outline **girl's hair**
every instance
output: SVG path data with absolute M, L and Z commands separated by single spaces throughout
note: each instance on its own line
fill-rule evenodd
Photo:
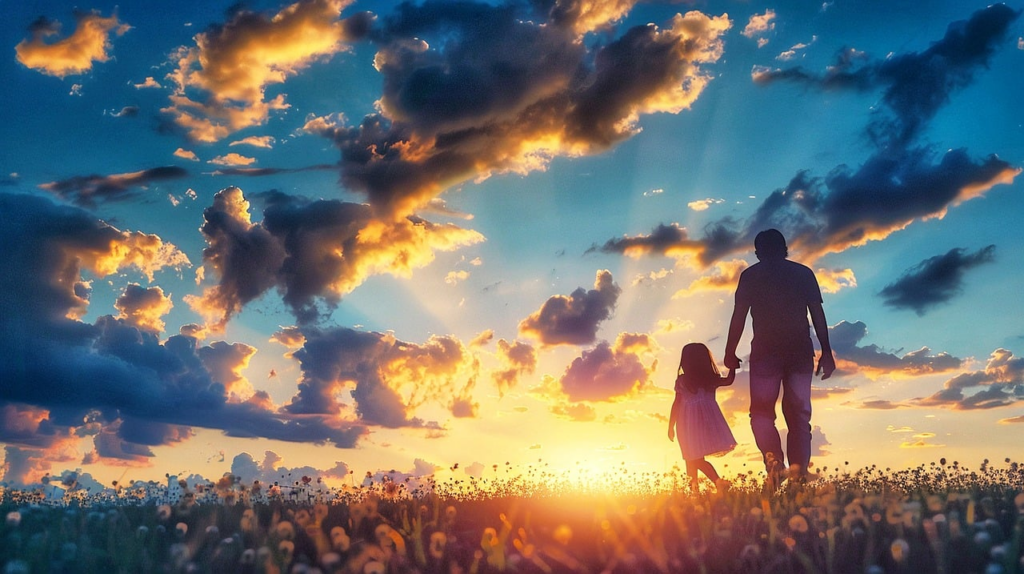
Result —
M 698 389 L 713 390 L 720 384 L 721 374 L 709 349 L 702 343 L 689 343 L 683 347 L 680 358 L 679 375 L 684 377 L 686 388 L 693 393 Z

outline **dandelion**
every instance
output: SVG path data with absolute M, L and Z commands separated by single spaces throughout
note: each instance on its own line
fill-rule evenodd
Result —
M 808 532 L 809 526 L 805 517 L 801 515 L 794 515 L 789 519 L 788 524 L 790 531 L 803 534 Z
M 336 526 L 331 529 L 330 533 L 331 545 L 333 549 L 339 552 L 347 552 L 351 546 L 351 541 L 344 528 Z
M 289 541 L 294 540 L 295 536 L 295 529 L 292 523 L 288 521 L 281 521 L 276 526 L 276 532 L 278 537 L 284 540 Z
M 183 522 L 178 522 L 175 526 L 175 534 L 179 539 L 183 538 L 187 535 L 188 529 L 188 525 Z
M 890 552 L 894 561 L 897 563 L 902 563 L 909 555 L 910 548 L 908 543 L 901 538 L 894 540 L 890 546 Z

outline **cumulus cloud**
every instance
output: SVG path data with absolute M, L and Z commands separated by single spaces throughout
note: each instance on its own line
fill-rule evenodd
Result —
M 403 277 L 433 261 L 435 250 L 449 250 L 483 240 L 479 233 L 452 225 L 433 224 L 416 216 L 389 222 L 373 219 L 369 206 L 333 200 L 313 200 L 272 191 L 262 195 L 265 205 L 262 223 L 252 223 L 247 200 L 239 188 L 229 187 L 217 193 L 211 206 L 204 211 L 204 224 L 200 227 L 208 245 L 203 254 L 204 268 L 217 276 L 218 284 L 208 288 L 198 297 L 186 297 L 186 301 L 216 327 L 221 327 L 247 303 L 275 286 L 301 323 L 308 323 L 318 317 L 317 299 L 331 307 L 371 275 L 385 273 Z
M 967 410 L 988 409 L 1016 405 L 1024 402 L 1024 358 L 1014 357 L 1012 352 L 1005 349 L 997 349 L 990 356 L 984 369 L 960 374 L 944 382 L 943 389 L 928 397 L 916 399 L 909 402 L 916 406 L 949 408 L 955 410 Z M 964 392 L 971 389 L 979 389 L 971 395 Z
M 208 161 L 208 163 L 224 166 L 249 166 L 256 162 L 255 158 L 244 156 L 234 152 L 218 156 L 217 156 Z
M 308 327 L 302 329 L 304 344 L 292 354 L 300 363 L 302 374 L 297 393 L 283 409 L 297 415 L 354 413 L 362 423 L 394 428 L 437 426 L 412 416 L 416 409 L 427 403 L 435 403 L 450 408 L 456 416 L 471 416 L 475 408 L 470 396 L 479 373 L 479 361 L 456 337 L 434 335 L 422 345 L 400 341 L 392 335 L 341 328 L 323 329 Z M 345 395 L 351 396 L 352 402 L 343 402 Z
M 160 286 L 144 287 L 136 283 L 126 285 L 124 292 L 116 300 L 114 305 L 119 311 L 118 318 L 123 319 L 128 323 L 142 330 L 147 330 L 158 334 L 163 332 L 165 325 L 162 318 L 174 307 L 170 297 L 165 295 Z
M 613 344 L 603 341 L 590 350 L 586 350 L 570 364 L 558 381 L 561 392 L 572 402 L 589 401 L 613 401 L 636 395 L 651 384 L 651 376 L 656 366 L 656 361 L 649 366 L 644 365 L 641 358 L 650 354 L 658 345 L 648 335 L 623 333 L 619 335 Z
M 132 85 L 137 89 L 162 88 L 161 84 L 152 77 L 147 77 L 143 82 L 134 84 Z
M 234 141 L 229 144 L 229 148 L 238 145 L 248 145 L 261 148 L 272 148 L 276 141 L 274 137 L 270 136 L 249 136 L 240 140 Z
M 706 198 L 704 199 L 692 201 L 687 203 L 687 207 L 694 211 L 705 211 L 713 205 L 724 203 L 724 199 Z
M 741 33 L 748 38 L 752 38 L 756 36 L 762 35 L 774 29 L 775 25 L 774 20 L 776 15 L 774 10 L 768 9 L 762 14 L 755 14 L 750 17 L 747 24 Z
M 740 275 L 748 266 L 744 260 L 736 260 L 716 262 L 712 267 L 712 273 L 700 277 L 693 281 L 686 289 L 678 291 L 674 296 L 675 298 L 692 295 L 697 293 L 711 291 L 731 291 L 735 289 Z
M 182 148 L 177 148 L 173 154 L 174 156 L 191 161 L 199 161 L 199 159 L 194 152 L 190 150 L 186 150 Z
M 592 422 L 597 419 L 596 410 L 592 405 L 585 403 L 565 403 L 553 404 L 548 411 L 559 417 L 578 422 Z
M 824 89 L 883 90 L 882 97 L 866 128 L 877 150 L 858 168 L 839 165 L 823 178 L 801 171 L 785 186 L 771 193 L 745 222 L 726 218 L 707 224 L 701 237 L 692 237 L 676 224 L 660 224 L 648 235 L 612 239 L 590 250 L 636 256 L 651 254 L 669 255 L 681 259 L 691 255 L 702 268 L 730 254 L 750 253 L 755 233 L 774 226 L 786 235 L 791 254 L 806 261 L 883 239 L 917 221 L 943 217 L 949 208 L 982 195 L 998 184 L 1010 184 L 1022 170 L 992 155 L 977 161 L 961 148 L 939 153 L 917 142 L 924 127 L 956 91 L 970 85 L 977 70 L 986 68 L 1018 13 L 1000 4 L 977 11 L 969 21 L 952 24 L 946 36 L 921 53 L 896 54 L 876 62 L 849 50 L 843 51 L 835 65 L 822 77 L 797 69 L 758 72 L 756 82 L 766 85 L 776 81 L 796 81 Z
M 93 208 L 100 203 L 124 201 L 136 198 L 139 194 L 137 188 L 147 189 L 152 184 L 183 178 L 188 175 L 187 170 L 176 166 L 163 166 L 134 172 L 118 174 L 77 176 L 62 180 L 42 184 L 38 187 L 82 207 Z
M 883 288 L 879 293 L 887 306 L 899 309 L 912 309 L 920 316 L 935 307 L 945 303 L 962 293 L 965 272 L 980 265 L 994 261 L 995 245 L 990 245 L 969 254 L 964 248 L 955 248 L 942 255 L 931 257 L 904 272 L 900 278 Z
M 497 344 L 500 367 L 492 372 L 492 378 L 499 390 L 499 394 L 503 396 L 509 389 L 516 387 L 520 379 L 524 376 L 533 374 L 537 366 L 537 356 L 536 349 L 530 344 L 519 341 L 509 342 L 500 338 Z
M 273 14 L 261 14 L 244 9 L 236 10 L 228 22 L 211 27 L 195 36 L 195 47 L 181 46 L 172 57 L 173 71 L 167 76 L 175 86 L 169 106 L 162 110 L 194 140 L 213 143 L 239 130 L 265 123 L 271 112 L 287 109 L 286 96 L 282 93 L 268 99 L 266 91 L 269 86 L 283 83 L 316 62 L 327 59 L 346 48 L 348 42 L 361 36 L 367 25 L 367 16 L 363 13 L 344 20 L 339 15 L 349 2 L 345 0 L 300 0 Z
M 55 205 L 43 197 L 0 194 L 0 244 L 10 247 L 0 251 L 0 265 L 19 271 L 0 278 L 0 295 L 10 306 L 5 312 L 5 327 L 0 333 L 0 376 L 6 383 L 0 387 L 0 405 L 29 405 L 34 413 L 17 417 L 22 431 L 39 437 L 19 440 L 25 447 L 45 448 L 54 441 L 47 436 L 69 436 L 72 432 L 95 435 L 93 458 L 143 463 L 148 456 L 146 447 L 180 441 L 190 436 L 190 427 L 216 428 L 230 435 L 353 446 L 365 430 L 363 426 L 328 417 L 298 417 L 269 409 L 265 396 L 242 402 L 230 402 L 224 382 L 217 380 L 204 365 L 195 338 L 175 334 L 162 343 L 153 330 L 138 327 L 146 314 L 132 311 L 149 308 L 147 294 L 160 307 L 160 292 L 130 289 L 118 301 L 125 318 L 103 315 L 90 324 L 78 320 L 88 303 L 89 291 L 82 275 L 86 269 L 99 278 L 133 269 L 151 281 L 158 270 L 189 264 L 187 257 L 155 235 L 120 231 L 76 207 Z
M 208 174 L 213 176 L 252 177 L 259 177 L 302 172 L 313 171 L 334 170 L 337 166 L 325 164 L 316 164 L 314 165 L 292 168 L 277 168 L 273 167 L 265 168 L 241 167 L 227 167 L 215 170 Z
M 406 215 L 453 185 L 499 173 L 525 173 L 545 168 L 553 157 L 596 154 L 637 133 L 639 116 L 659 112 L 678 113 L 692 105 L 712 77 L 700 66 L 718 61 L 723 50 L 722 35 L 732 25 L 726 16 L 712 18 L 695 11 L 674 17 L 664 28 L 655 25 L 631 27 L 618 37 L 594 47 L 580 41 L 577 33 L 626 9 L 630 2 L 559 2 L 547 13 L 531 12 L 528 5 L 435 2 L 404 4 L 371 35 L 378 49 L 374 62 L 384 81 L 379 113 L 367 116 L 355 127 L 337 116 L 310 119 L 305 130 L 332 139 L 341 152 L 342 181 L 347 188 L 366 193 L 376 210 Z
M 218 341 L 197 349 L 196 353 L 211 377 L 223 385 L 229 401 L 240 402 L 253 396 L 255 390 L 242 372 L 248 367 L 250 360 L 255 354 L 257 349 L 243 343 L 229 343 L 222 341 Z
M 829 337 L 840 371 L 859 372 L 873 378 L 883 375 L 898 376 L 919 376 L 952 371 L 962 367 L 963 361 L 944 352 L 934 354 L 926 347 L 897 356 L 898 351 L 888 352 L 874 344 L 863 346 L 858 345 L 868 334 L 866 323 L 842 321 L 829 328 Z
M 820 288 L 823 293 L 835 293 L 845 288 L 852 288 L 857 286 L 856 278 L 852 269 L 830 269 L 818 268 L 815 274 Z
M 45 74 L 62 78 L 68 75 L 82 74 L 91 71 L 94 62 L 105 62 L 109 60 L 110 38 L 111 31 L 120 37 L 131 27 L 119 21 L 115 12 L 108 17 L 103 17 L 97 12 L 76 12 L 76 28 L 70 36 L 47 42 L 60 34 L 61 23 L 41 17 L 31 24 L 29 28 L 30 38 L 21 41 L 15 46 L 16 58 L 21 64 Z
M 572 292 L 569 296 L 556 295 L 547 300 L 540 309 L 521 321 L 519 325 L 519 333 L 538 339 L 543 345 L 558 345 L 563 344 L 582 345 L 594 342 L 599 325 L 610 317 L 616 305 L 621 288 L 613 282 L 612 274 L 608 270 L 597 271 L 594 288 L 588 291 L 581 287 Z

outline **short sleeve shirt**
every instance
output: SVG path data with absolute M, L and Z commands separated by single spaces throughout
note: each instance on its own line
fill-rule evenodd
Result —
M 753 338 L 751 345 L 751 360 L 770 355 L 814 355 L 808 320 L 808 306 L 822 302 L 819 286 L 812 270 L 801 264 L 785 259 L 757 262 L 741 274 L 735 295 L 736 306 L 749 306 L 752 320 Z

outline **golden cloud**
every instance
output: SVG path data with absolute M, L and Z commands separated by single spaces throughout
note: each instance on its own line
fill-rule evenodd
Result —
M 170 97 L 171 105 L 163 110 L 196 141 L 215 142 L 243 128 L 264 124 L 271 111 L 289 108 L 283 93 L 269 100 L 265 96 L 266 86 L 282 83 L 318 60 L 328 58 L 345 48 L 346 28 L 340 14 L 349 0 L 300 0 L 270 17 L 245 11 L 240 12 L 229 22 L 215 29 L 197 34 L 194 47 L 181 47 L 174 56 L 176 69 L 167 76 L 176 86 L 175 93 Z M 199 91 L 204 96 L 194 100 L 189 94 Z
M 105 62 L 109 60 L 110 32 L 114 31 L 119 37 L 131 27 L 118 21 L 116 13 L 104 18 L 98 12 L 76 13 L 77 27 L 70 36 L 48 44 L 46 40 L 59 33 L 60 24 L 41 18 L 31 26 L 31 38 L 23 40 L 15 46 L 16 57 L 18 61 L 27 67 L 45 74 L 62 78 L 68 75 L 85 73 L 91 70 L 93 62 Z

